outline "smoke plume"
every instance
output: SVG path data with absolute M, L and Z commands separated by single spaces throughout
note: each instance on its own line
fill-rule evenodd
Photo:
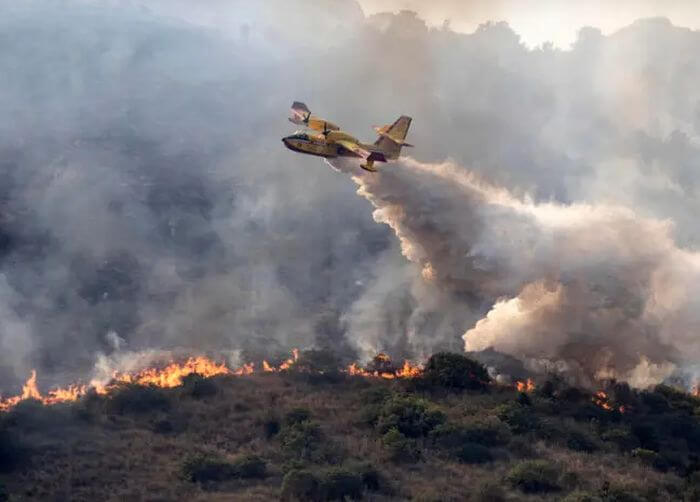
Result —
M 461 350 L 487 347 L 522 358 L 531 369 L 563 368 L 584 378 L 613 374 L 644 384 L 679 368 L 686 371 L 697 350 L 694 344 L 698 194 L 700 107 L 700 34 L 660 19 L 642 20 L 607 36 L 594 28 L 583 29 L 569 51 L 526 47 L 508 24 L 487 23 L 468 34 L 430 27 L 413 12 L 365 16 L 355 0 L 185 1 L 0 0 L 0 391 L 11 392 L 36 368 L 42 385 L 63 384 L 149 355 L 185 351 L 233 354 L 288 352 L 290 347 L 332 347 L 350 358 L 386 350 L 396 357 L 421 358 L 438 349 Z M 415 117 L 409 136 L 415 158 L 390 166 L 374 178 L 358 174 L 362 198 L 348 179 L 315 159 L 286 151 L 278 140 L 291 132 L 285 117 L 292 100 L 304 100 L 312 109 L 365 141 L 373 141 L 371 125 L 387 124 L 403 113 Z
M 360 194 L 375 206 L 374 219 L 391 227 L 400 242 L 402 254 L 419 269 L 424 286 L 410 291 L 417 306 L 406 317 L 424 325 L 411 329 L 427 333 L 426 311 L 450 319 L 471 317 L 474 321 L 463 337 L 466 351 L 492 349 L 525 360 L 533 370 L 542 370 L 544 364 L 563 369 L 585 383 L 601 378 L 621 378 L 640 386 L 668 378 L 675 368 L 688 365 L 700 357 L 700 345 L 694 335 L 700 320 L 697 300 L 700 284 L 700 254 L 680 248 L 673 242 L 671 222 L 642 217 L 627 208 L 610 205 L 536 203 L 480 180 L 476 175 L 449 163 L 425 164 L 406 158 L 376 174 L 365 174 L 347 163 L 335 163 L 352 172 Z M 366 332 L 362 313 L 349 319 L 352 339 L 363 340 Z

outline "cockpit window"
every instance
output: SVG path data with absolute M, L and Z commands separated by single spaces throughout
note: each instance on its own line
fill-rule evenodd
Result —
M 308 140 L 309 140 L 309 138 L 308 134 L 299 132 L 296 133 L 290 137 L 291 139 Z

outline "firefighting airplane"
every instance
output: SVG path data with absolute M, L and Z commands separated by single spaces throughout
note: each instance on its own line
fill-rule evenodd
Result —
M 286 147 L 294 151 L 328 158 L 343 157 L 358 157 L 365 160 L 360 166 L 364 169 L 371 172 L 378 172 L 373 163 L 395 160 L 399 157 L 402 147 L 410 147 L 414 146 L 404 142 L 413 118 L 406 116 L 402 116 L 391 125 L 380 127 L 374 127 L 380 138 L 373 144 L 364 144 L 354 137 L 343 131 L 336 125 L 326 120 L 313 116 L 307 106 L 300 102 L 294 102 L 291 109 L 292 115 L 289 120 L 293 123 L 318 132 L 318 134 L 299 132 L 281 139 Z

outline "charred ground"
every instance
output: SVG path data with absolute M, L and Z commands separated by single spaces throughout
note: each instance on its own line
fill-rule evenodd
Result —
M 355 499 L 368 500 L 477 501 L 558 499 L 572 501 L 697 500 L 700 495 L 700 465 L 696 453 L 700 447 L 700 398 L 665 386 L 641 392 L 611 381 L 600 395 L 552 379 L 539 382 L 533 391 L 524 393 L 508 386 L 493 384 L 482 366 L 458 354 L 433 355 L 421 377 L 391 380 L 353 376 L 330 369 L 330 354 L 315 352 L 303 355 L 289 371 L 241 376 L 187 376 L 180 386 L 168 389 L 130 384 L 119 385 L 104 396 L 92 392 L 75 403 L 46 406 L 28 399 L 0 417 L 0 500 L 330 500 Z

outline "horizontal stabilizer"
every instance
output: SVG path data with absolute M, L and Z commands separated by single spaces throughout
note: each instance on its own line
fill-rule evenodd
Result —
M 373 144 L 376 148 L 384 153 L 385 157 L 393 160 L 399 157 L 402 146 L 413 146 L 405 142 L 408 131 L 412 121 L 411 117 L 406 116 L 402 116 L 389 126 L 375 127 L 375 130 L 380 138 Z

